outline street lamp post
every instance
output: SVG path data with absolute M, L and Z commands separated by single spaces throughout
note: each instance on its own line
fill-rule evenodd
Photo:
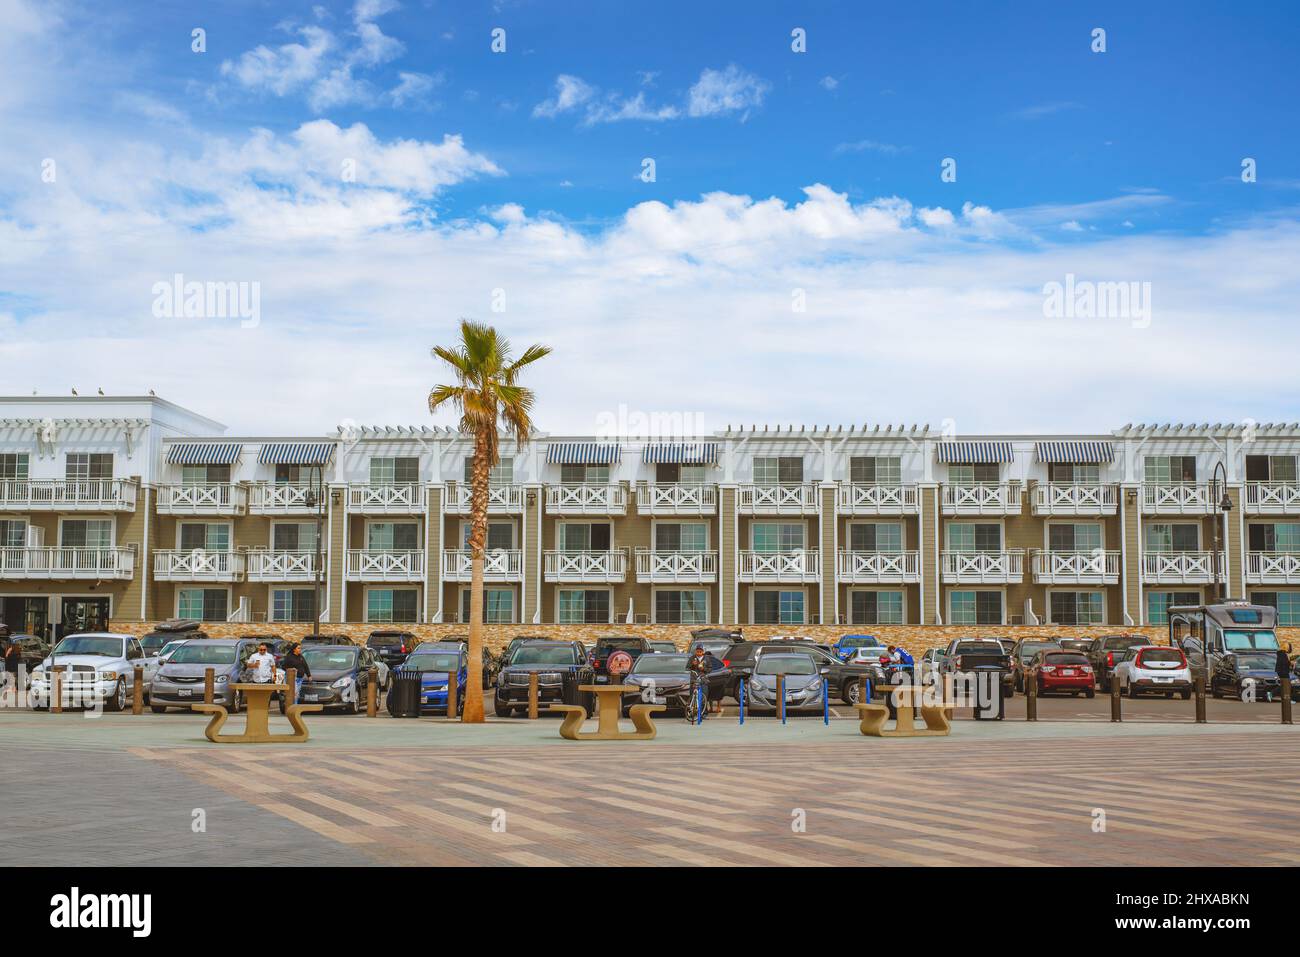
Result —
M 1232 503 L 1228 493 L 1226 469 L 1222 461 L 1216 463 L 1212 476 L 1209 496 L 1214 510 L 1212 566 L 1213 570 L 1213 601 L 1218 602 L 1222 600 L 1220 585 L 1220 511 L 1225 516 L 1232 510 Z M 1209 682 L 1208 655 L 1208 627 L 1203 615 L 1201 640 L 1203 653 L 1203 663 L 1205 670 L 1205 682 Z M 1223 473 L 1223 492 L 1221 501 L 1219 497 L 1219 474 Z

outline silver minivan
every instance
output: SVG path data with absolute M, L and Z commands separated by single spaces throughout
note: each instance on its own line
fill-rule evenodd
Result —
M 214 670 L 213 703 L 224 704 L 231 713 L 239 713 L 243 704 L 241 695 L 231 687 L 237 683 L 249 657 L 257 648 L 258 642 L 253 639 L 189 639 L 175 650 L 154 676 L 150 701 L 153 713 L 163 713 L 170 707 L 184 707 L 203 702 L 205 676 L 208 669 Z

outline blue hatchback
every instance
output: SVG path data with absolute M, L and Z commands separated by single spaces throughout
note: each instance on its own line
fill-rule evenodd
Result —
M 447 708 L 448 678 L 454 668 L 457 673 L 457 714 L 462 713 L 464 704 L 467 678 L 467 659 L 464 650 L 442 649 L 427 649 L 418 645 L 401 666 L 400 672 L 418 671 L 421 675 L 420 707 L 422 711 L 440 711 L 445 713 Z
M 879 639 L 872 635 L 860 634 L 847 634 L 840 637 L 832 647 L 835 654 L 842 660 L 848 660 L 859 647 L 874 647 L 883 645 Z

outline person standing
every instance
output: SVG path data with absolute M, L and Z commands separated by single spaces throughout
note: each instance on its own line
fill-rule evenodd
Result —
M 294 701 L 298 700 L 304 679 L 311 676 L 310 667 L 303 655 L 301 643 L 293 643 L 289 653 L 281 660 L 281 666 L 286 672 L 293 668 L 296 672 Z
M 252 680 L 256 683 L 272 683 L 275 676 L 275 657 L 268 653 L 266 642 L 260 642 L 256 652 L 247 659 L 246 667 L 252 672 Z
M 22 661 L 21 650 L 16 641 L 10 639 L 6 643 L 4 651 L 4 686 L 0 690 L 0 696 L 6 694 L 11 686 L 14 690 L 15 700 L 15 706 L 19 705 L 18 696 L 20 692 L 18 680 L 18 674 Z

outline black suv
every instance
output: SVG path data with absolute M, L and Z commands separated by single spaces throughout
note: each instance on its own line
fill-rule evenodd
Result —
M 416 636 L 409 632 L 401 631 L 374 631 L 367 638 L 366 644 L 389 668 L 394 668 L 404 662 L 417 643 Z
M 498 716 L 510 716 L 517 712 L 526 713 L 531 673 L 538 674 L 538 701 L 543 704 L 555 702 L 583 706 L 590 717 L 595 712 L 595 697 L 593 693 L 580 691 L 579 686 L 593 684 L 594 673 L 580 642 L 543 639 L 522 639 L 515 647 L 510 660 L 496 676 L 495 709 Z
M 591 664 L 594 670 L 596 683 L 605 683 L 610 680 L 607 665 L 609 656 L 616 651 L 623 651 L 629 654 L 633 662 L 643 654 L 652 653 L 652 649 L 648 640 L 644 637 L 628 636 L 604 636 L 598 638 L 591 654 Z
M 723 660 L 734 676 L 729 692 L 734 698 L 740 678 L 744 674 L 752 674 L 759 658 L 764 654 L 799 652 L 810 654 L 819 669 L 827 669 L 826 678 L 831 694 L 839 697 L 846 705 L 858 704 L 860 692 L 860 678 L 868 678 L 874 690 L 885 684 L 885 677 L 882 669 L 876 664 L 844 662 L 827 646 L 815 642 L 775 639 L 766 641 L 741 641 L 731 646 Z

